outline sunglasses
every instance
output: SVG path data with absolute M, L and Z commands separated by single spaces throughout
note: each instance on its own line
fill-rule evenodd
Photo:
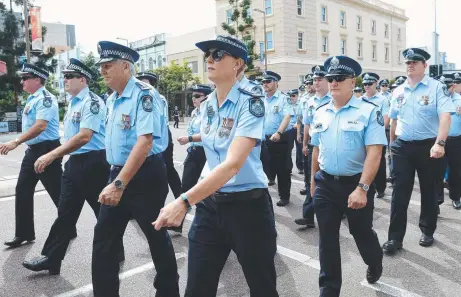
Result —
M 203 97 L 203 95 L 195 94 L 191 96 L 193 97 L 191 98 L 198 99 L 200 98 Z
M 334 75 L 336 76 L 326 77 L 326 78 L 328 82 L 328 83 L 332 83 L 334 81 L 339 82 L 337 83 L 341 82 L 345 81 L 345 80 L 353 77 L 346 75 Z
M 217 50 L 213 51 L 210 51 L 206 53 L 204 57 L 206 61 L 211 55 L 211 57 L 214 62 L 218 62 L 222 60 L 226 55 L 228 56 L 232 56 L 231 54 L 224 50 Z
M 263 79 L 262 84 L 268 84 L 273 82 L 273 80 L 264 80 Z
M 363 83 L 364 86 L 371 86 L 374 84 L 372 83 Z
M 76 78 L 80 78 L 82 77 L 81 75 L 73 74 L 65 74 L 64 77 L 67 81 L 68 80 Z
M 382 85 L 380 86 L 382 87 L 388 87 L 388 85 L 386 84 Z
M 297 96 L 298 95 L 292 94 L 289 96 L 293 98 Z
M 28 81 L 26 80 L 37 78 L 33 76 L 24 76 L 20 79 L 23 81 Z

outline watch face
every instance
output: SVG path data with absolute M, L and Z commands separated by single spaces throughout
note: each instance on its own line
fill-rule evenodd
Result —
M 363 189 L 366 191 L 370 190 L 369 189 L 369 186 L 367 185 L 363 185 Z
M 116 180 L 114 183 L 116 187 L 117 188 L 121 188 L 122 186 L 122 182 L 120 180 Z

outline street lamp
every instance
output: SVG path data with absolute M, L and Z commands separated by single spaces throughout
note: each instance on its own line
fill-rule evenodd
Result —
M 259 12 L 263 14 L 264 28 L 264 49 L 265 67 L 265 71 L 267 71 L 267 42 L 266 37 L 267 39 L 266 24 L 266 15 L 265 11 L 264 11 L 260 9 L 254 9 L 254 11 Z
M 129 46 L 128 41 L 128 39 L 118 37 L 115 39 L 122 40 L 126 41 L 127 47 Z

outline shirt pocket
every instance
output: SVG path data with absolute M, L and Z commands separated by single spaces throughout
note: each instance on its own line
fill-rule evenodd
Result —
M 418 98 L 418 103 L 421 114 L 421 115 L 426 116 L 432 116 L 437 114 L 435 101 L 433 96 L 426 95 Z
M 347 150 L 351 150 L 358 149 L 360 145 L 363 135 L 365 126 L 363 123 L 359 122 L 349 123 L 350 122 L 342 124 L 341 129 L 343 131 L 344 143 L 344 149 Z
M 117 110 L 116 117 L 114 120 L 117 130 L 118 134 L 119 134 L 117 138 L 112 138 L 119 141 L 122 146 L 127 146 L 132 142 L 133 146 L 136 141 L 136 132 L 135 121 L 136 113 L 132 112 L 132 108 L 127 106 L 119 106 L 119 110 Z M 134 138 L 134 143 L 133 141 Z

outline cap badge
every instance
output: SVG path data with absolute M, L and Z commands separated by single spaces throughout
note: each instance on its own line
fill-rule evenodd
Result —
M 411 49 L 409 49 L 406 54 L 406 57 L 409 57 L 414 55 L 415 54 L 413 50 Z
M 335 58 L 334 56 L 330 62 L 330 66 L 333 68 L 335 68 L 339 66 L 339 61 L 337 57 L 335 55 Z

